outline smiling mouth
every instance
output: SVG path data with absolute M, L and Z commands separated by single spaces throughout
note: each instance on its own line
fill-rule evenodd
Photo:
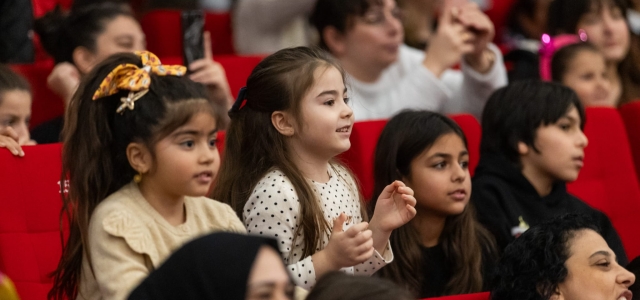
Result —
M 352 126 L 349 125 L 347 126 L 345 126 L 340 128 L 335 131 L 338 132 L 343 132 L 345 133 L 350 131 L 350 127 Z
M 211 171 L 205 171 L 200 173 L 199 173 L 194 176 L 196 178 L 200 180 L 210 180 L 213 176 L 213 172 Z

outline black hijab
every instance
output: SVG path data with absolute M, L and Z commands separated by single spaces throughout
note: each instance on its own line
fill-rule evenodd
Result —
M 156 270 L 151 273 L 129 296 L 128 300 L 163 299 L 209 299 L 240 300 L 245 299 L 248 279 L 255 259 L 261 247 L 266 246 L 272 247 L 276 252 L 280 253 L 275 239 L 231 233 L 219 232 L 200 237 L 186 244 L 174 253 Z

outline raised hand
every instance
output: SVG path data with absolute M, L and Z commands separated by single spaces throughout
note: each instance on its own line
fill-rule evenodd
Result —
M 80 73 L 76 67 L 72 64 L 67 62 L 63 62 L 57 64 L 47 78 L 47 86 L 56 94 L 63 99 L 65 107 L 66 108 L 78 87 L 80 82 Z
M 430 39 L 423 65 L 433 73 L 436 77 L 440 77 L 444 71 L 459 63 L 463 56 L 473 52 L 475 47 L 472 43 L 473 35 L 467 27 L 457 21 L 461 10 L 458 6 L 445 5 L 438 21 L 438 27 L 436 32 Z
M 479 8 L 476 3 L 467 3 L 460 7 L 460 12 L 457 17 L 457 22 L 463 25 L 468 31 L 472 33 L 472 37 L 468 43 L 473 47 L 472 51 L 465 55 L 465 59 L 468 64 L 477 71 L 481 73 L 489 72 L 495 60 L 495 54 L 488 48 L 488 44 L 492 41 L 495 35 L 495 30 L 493 24 L 486 14 L 483 13 Z
M 214 61 L 211 46 L 210 32 L 206 31 L 203 34 L 203 41 L 205 57 L 191 63 L 188 67 L 191 72 L 190 79 L 196 82 L 202 83 L 208 87 L 214 99 L 221 105 L 227 109 L 229 109 L 235 100 L 231 94 L 225 71 L 221 64 Z
M 396 181 L 384 188 L 377 201 L 371 223 L 371 225 L 383 231 L 391 231 L 409 222 L 416 214 L 416 200 L 413 195 L 413 190 L 400 181 Z

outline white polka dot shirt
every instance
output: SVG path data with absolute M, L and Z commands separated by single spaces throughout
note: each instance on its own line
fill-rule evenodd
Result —
M 299 237 L 293 246 L 294 234 L 298 227 L 299 205 L 299 200 L 291 182 L 282 172 L 276 169 L 269 172 L 259 181 L 244 207 L 243 220 L 249 234 L 265 235 L 277 238 L 284 261 L 297 286 L 310 289 L 315 285 L 316 277 L 311 256 L 301 257 L 304 249 L 303 236 Z M 309 180 L 314 191 L 320 199 L 325 219 L 331 227 L 340 213 L 346 213 L 348 222 L 344 224 L 344 231 L 358 223 L 362 222 L 359 199 L 355 183 L 348 173 L 340 166 L 329 166 L 330 180 L 326 183 L 321 183 Z M 365 262 L 355 266 L 341 269 L 347 274 L 362 275 L 370 275 L 392 261 L 394 256 L 388 243 L 382 256 L 376 250 L 373 256 Z M 325 235 L 318 250 L 324 249 L 330 238 Z

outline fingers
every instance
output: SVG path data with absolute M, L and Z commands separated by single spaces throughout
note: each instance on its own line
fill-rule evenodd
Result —
M 335 233 L 343 232 L 343 226 L 347 219 L 346 215 L 343 213 L 342 213 L 337 217 L 339 218 L 334 219 L 333 225 L 333 229 L 332 234 Z
M 204 58 L 208 60 L 213 60 L 212 45 L 211 41 L 210 32 L 208 31 L 204 31 L 203 34 L 203 42 Z
M 363 223 L 356 224 L 351 227 L 348 229 L 346 231 L 347 236 L 351 238 L 355 237 L 360 233 L 366 230 L 367 229 L 369 224 L 366 222 L 361 222 Z
M 2 135 L 0 135 L 0 148 L 7 148 L 13 155 L 23 157 L 24 153 L 22 149 L 16 140 L 10 137 Z

